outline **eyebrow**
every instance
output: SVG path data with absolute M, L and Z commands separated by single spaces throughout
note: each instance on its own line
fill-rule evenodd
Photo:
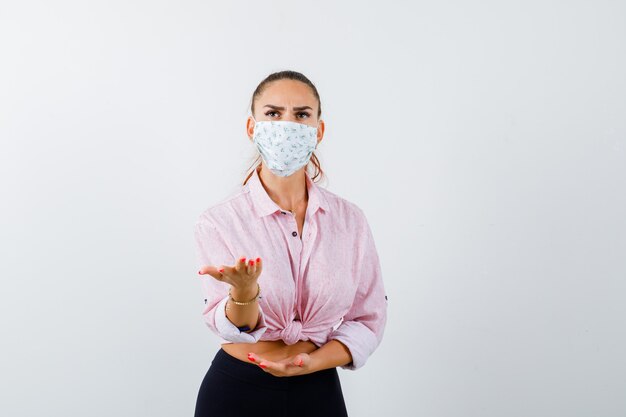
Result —
M 310 106 L 296 106 L 298 107 L 293 107 L 293 110 L 296 111 L 308 109 L 313 110 Z M 269 107 L 276 110 L 285 110 L 285 108 L 280 106 L 270 105 L 272 104 L 268 104 L 263 107 Z

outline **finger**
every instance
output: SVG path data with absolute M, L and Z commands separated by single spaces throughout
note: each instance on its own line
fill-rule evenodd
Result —
M 262 357 L 258 356 L 257 354 L 250 352 L 248 354 L 248 359 L 253 362 L 255 363 L 265 370 L 265 368 L 266 370 L 268 366 L 267 364 L 271 361 L 266 360 Z
M 282 363 L 267 360 L 263 360 L 259 362 L 259 366 L 265 369 L 265 370 L 281 372 L 285 372 L 286 370 L 286 365 Z
M 297 355 L 292 362 L 293 365 L 295 366 L 302 367 L 303 363 L 303 360 L 301 356 Z
M 237 272 L 241 272 L 246 271 L 246 257 L 242 256 L 238 259 L 238 260 L 235 266 L 235 268 Z
M 260 257 L 257 257 L 255 261 L 255 272 L 256 274 L 260 274 L 262 271 L 262 261 Z
M 207 265 L 203 265 L 199 267 L 198 274 L 201 275 L 205 275 L 209 273 L 210 271 L 215 272 L 217 272 L 217 268 L 215 266 Z
M 209 275 L 218 280 L 222 281 L 223 279 L 223 275 L 219 270 L 219 268 L 215 266 L 207 266 L 205 265 L 200 268 L 198 272 L 201 275 Z
M 231 280 L 230 279 L 237 274 L 236 266 L 220 265 L 218 269 L 218 273 L 219 271 L 224 277 L 228 277 L 229 278 L 228 282 L 229 282 L 233 281 Z
M 247 272 L 249 275 L 253 275 L 256 273 L 256 269 L 255 262 L 252 258 L 248 261 L 247 268 Z

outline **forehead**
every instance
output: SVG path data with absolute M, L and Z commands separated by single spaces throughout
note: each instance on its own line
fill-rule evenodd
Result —
M 259 109 L 266 104 L 270 104 L 280 106 L 287 106 L 287 107 L 308 105 L 315 109 L 317 108 L 317 101 L 310 87 L 302 82 L 291 80 L 278 80 L 267 85 L 262 93 L 258 98 L 256 103 Z

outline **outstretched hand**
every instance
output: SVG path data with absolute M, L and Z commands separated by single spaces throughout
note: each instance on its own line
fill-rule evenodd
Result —
M 202 275 L 207 274 L 220 281 L 230 284 L 236 288 L 243 289 L 254 288 L 256 291 L 257 281 L 263 269 L 263 264 L 260 258 L 251 259 L 246 263 L 246 257 L 241 255 L 234 266 L 222 265 L 204 265 L 199 269 L 198 274 Z
M 256 363 L 262 369 L 266 372 L 278 377 L 301 375 L 312 373 L 316 371 L 314 368 L 314 361 L 311 355 L 303 352 L 278 361 L 271 361 L 260 356 L 255 353 L 248 353 L 248 358 L 252 363 Z

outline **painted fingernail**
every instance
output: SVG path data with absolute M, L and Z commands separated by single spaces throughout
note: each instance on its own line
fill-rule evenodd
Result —
M 246 258 L 247 257 L 242 257 L 240 260 L 240 262 L 245 262 Z
M 254 362 L 255 362 L 255 359 L 250 355 L 252 354 L 248 354 L 248 359 Z
M 265 369 L 266 368 L 268 367 L 264 364 L 259 364 L 259 366 Z
M 262 259 L 258 258 L 256 260 L 257 263 L 261 261 L 260 260 Z
M 198 274 L 202 274 L 201 270 L 198 270 Z
M 249 265 L 252 266 L 254 265 L 254 260 L 249 260 Z
M 220 273 L 224 272 L 224 268 L 222 268 L 218 270 L 220 271 L 218 272 L 222 272 Z

